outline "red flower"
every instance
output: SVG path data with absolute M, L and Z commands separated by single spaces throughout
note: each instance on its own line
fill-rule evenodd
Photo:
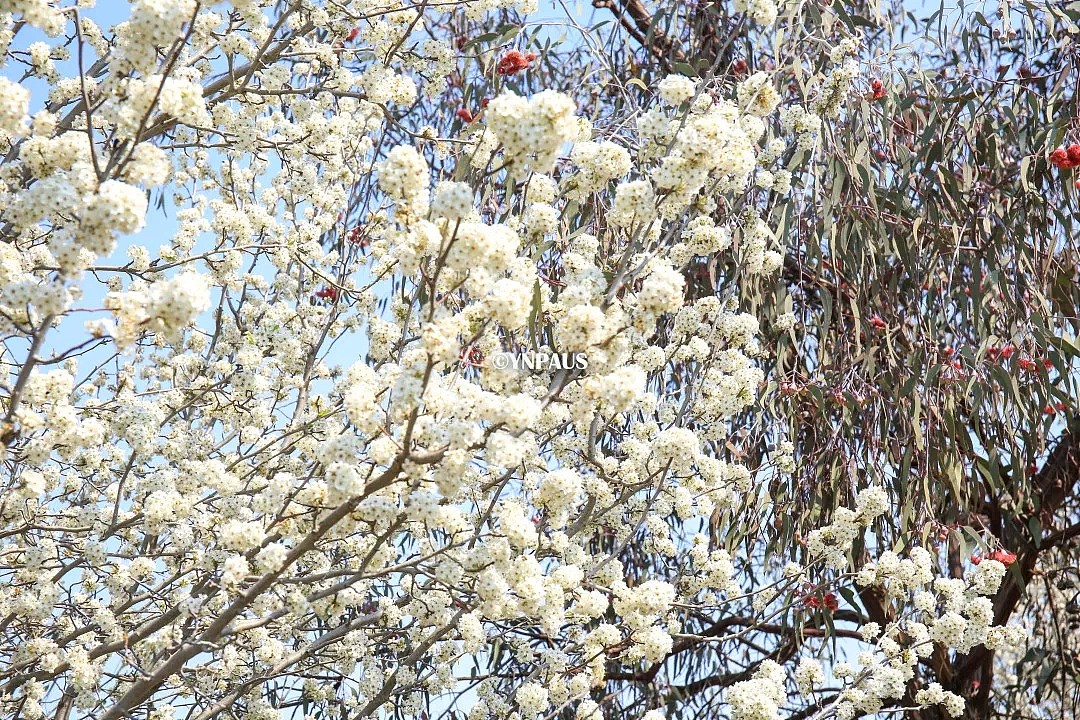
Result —
M 534 53 L 523 54 L 515 49 L 506 53 L 498 62 L 496 68 L 496 72 L 501 75 L 511 75 L 528 68 L 531 61 L 537 59 Z
M 489 104 L 491 100 L 487 97 L 485 97 L 481 99 L 480 105 L 481 109 L 485 109 Z
M 1029 357 L 1024 356 L 1018 359 L 1017 365 L 1022 369 L 1029 372 L 1034 371 L 1037 367 L 1036 361 Z
M 871 92 L 872 90 L 871 99 L 874 100 L 879 100 L 885 97 L 886 93 L 882 81 L 876 78 L 871 81 Z
M 474 117 L 471 111 L 465 108 L 462 108 L 456 111 L 456 116 L 462 120 L 466 123 L 473 123 Z
M 1017 557 L 1016 553 L 1003 549 L 1000 549 L 993 552 L 989 557 L 994 560 L 1000 562 L 1006 566 L 1010 566 L 1016 561 Z
M 337 299 L 338 295 L 338 288 L 327 286 L 315 292 L 315 297 L 322 299 L 327 299 L 333 301 Z
M 779 385 L 779 390 L 781 394 L 786 395 L 795 395 L 799 393 L 799 388 L 794 383 L 788 382 L 781 382 Z
M 462 348 L 459 354 L 461 362 L 463 366 L 479 366 L 483 361 L 483 354 L 481 350 L 474 346 L 468 346 Z
M 349 244 L 358 245 L 362 248 L 366 247 L 370 244 L 368 238 L 361 236 L 361 227 L 355 227 L 346 232 L 346 240 Z
M 811 609 L 827 608 L 831 612 L 835 612 L 839 606 L 835 593 L 829 592 L 820 597 L 812 594 L 805 595 L 802 600 L 804 607 Z
M 1080 164 L 1080 144 L 1073 144 L 1068 147 L 1066 151 L 1069 163 L 1075 166 L 1076 165 Z
M 1054 405 L 1046 404 L 1043 409 L 1043 413 L 1047 415 L 1054 415 L 1056 412 Z
M 358 35 L 360 30 L 358 27 L 354 27 L 348 34 L 345 41 L 351 41 L 355 40 Z
M 980 554 L 972 554 L 970 558 L 971 562 L 975 565 L 979 565 L 983 559 Z
M 1072 162 L 1070 161 L 1069 152 L 1064 148 L 1057 148 L 1051 152 L 1049 157 L 1050 161 L 1055 167 L 1067 169 L 1072 166 Z
M 1015 350 L 1015 346 L 1011 344 L 1007 344 L 1000 349 L 999 354 L 1002 359 L 1008 359 L 1014 354 Z
M 878 330 L 882 330 L 887 327 L 887 323 L 879 316 L 875 315 L 870 318 L 869 322 L 874 328 Z
M 744 75 L 748 72 L 748 63 L 743 59 L 739 59 L 733 63 L 732 67 L 732 71 L 735 75 L 739 76 Z

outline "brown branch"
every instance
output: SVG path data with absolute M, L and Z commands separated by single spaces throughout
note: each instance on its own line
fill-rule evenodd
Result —
M 750 628 L 761 632 L 785 637 L 792 641 L 806 637 L 827 637 L 831 636 L 858 639 L 862 637 L 857 631 L 837 628 L 831 631 L 817 627 L 798 628 L 774 623 L 760 623 L 755 618 L 747 616 L 730 616 L 720 620 L 694 637 L 683 638 L 673 645 L 672 649 L 663 660 L 652 665 L 646 670 L 631 672 L 615 672 L 606 674 L 606 679 L 639 683 L 651 683 L 667 661 L 672 657 L 687 650 L 699 647 L 708 639 L 719 637 L 724 632 L 732 627 Z M 857 622 L 860 618 L 857 614 L 842 611 L 833 614 L 834 619 Z
M 1070 418 L 1068 428 L 1034 479 L 1033 493 L 1040 503 L 1032 512 L 1015 517 L 1017 532 L 1005 533 L 1001 540 L 1017 554 L 1017 560 L 999 590 L 994 603 L 994 624 L 999 625 L 1007 623 L 1024 597 L 1026 588 L 1034 576 L 1039 558 L 1042 553 L 1080 534 L 1080 524 L 1050 533 L 1038 545 L 1027 531 L 1029 522 L 1036 518 L 1045 526 L 1072 493 L 1080 476 L 1080 416 Z M 994 651 L 980 645 L 951 668 L 943 668 L 948 675 L 939 679 L 954 692 L 968 697 L 968 717 L 977 718 L 988 717 L 991 691 L 994 677 Z
M 687 59 L 685 54 L 668 35 L 654 25 L 653 18 L 641 0 L 593 0 L 593 8 L 610 10 L 627 32 L 639 43 L 650 52 L 669 70 L 671 61 L 686 63 Z

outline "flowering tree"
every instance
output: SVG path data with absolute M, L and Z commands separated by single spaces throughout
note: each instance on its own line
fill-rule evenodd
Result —
M 1067 109 L 1076 96 L 1067 31 L 1078 15 L 1035 3 L 998 16 L 937 17 L 924 32 L 955 39 L 944 47 L 918 46 L 916 58 L 889 57 L 890 40 L 884 29 L 867 38 L 870 77 L 860 101 L 848 107 L 848 129 L 834 136 L 838 152 L 821 165 L 820 214 L 798 230 L 784 275 L 803 327 L 777 355 L 778 415 L 803 418 L 795 440 L 800 468 L 811 469 L 786 489 L 793 508 L 807 502 L 807 489 L 827 478 L 824 506 L 843 501 L 844 492 L 828 497 L 835 488 L 869 481 L 884 483 L 903 511 L 890 521 L 888 543 L 911 531 L 938 538 L 954 576 L 987 555 L 1005 558 L 1011 570 L 994 601 L 995 623 L 1026 616 L 1037 634 L 1026 653 L 1003 655 L 984 645 L 966 654 L 934 658 L 935 672 L 951 677 L 945 686 L 968 697 L 968 713 L 981 718 L 1036 702 L 1050 718 L 1076 714 L 1079 700 L 1070 666 L 1076 640 L 1075 544 L 1080 510 L 1075 500 L 1080 467 L 1080 434 L 1076 422 L 1076 250 L 1073 232 L 1075 174 L 1053 162 L 1076 145 L 1075 120 Z M 888 614 L 878 600 L 863 592 L 863 607 L 878 620 Z M 809 237 L 829 237 L 827 246 L 805 241 Z M 1002 127 L 1010 127 L 1010 138 L 996 139 Z
M 136 0 L 115 19 L 86 2 L 0 1 L 7 78 L 0 80 L 4 357 L 3 580 L 0 596 L 0 702 L 10 718 L 421 717 L 487 718 L 614 717 L 848 718 L 890 710 L 965 712 L 965 700 L 938 657 L 1024 647 L 1026 630 L 995 620 L 995 598 L 1014 558 L 999 550 L 959 571 L 926 534 L 888 534 L 902 519 L 895 487 L 870 473 L 821 489 L 829 503 L 790 503 L 776 491 L 798 474 L 795 417 L 760 404 L 797 317 L 761 298 L 779 287 L 800 218 L 816 222 L 831 128 L 844 128 L 861 73 L 859 23 L 825 6 L 764 0 L 680 7 L 664 16 L 635 1 L 602 6 L 607 27 L 568 14 L 555 24 L 526 1 L 417 4 L 369 2 Z M 574 353 L 574 364 L 496 362 L 496 358 Z

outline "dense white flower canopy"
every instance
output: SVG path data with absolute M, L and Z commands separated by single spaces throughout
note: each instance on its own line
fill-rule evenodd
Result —
M 651 86 L 626 86 L 637 107 L 617 118 L 586 114 L 574 89 L 512 85 L 496 68 L 500 46 L 467 56 L 447 28 L 508 18 L 525 27 L 537 3 L 472 0 L 452 3 L 134 0 L 107 26 L 89 1 L 1 0 L 6 79 L 0 79 L 0 323 L 5 331 L 0 590 L 0 705 L 9 718 L 419 717 L 538 718 L 565 712 L 583 720 L 610 713 L 619 677 L 655 666 L 694 642 L 721 644 L 817 599 L 830 579 L 847 575 L 896 604 L 893 624 L 850 631 L 847 658 L 824 667 L 813 652 L 786 664 L 764 656 L 723 697 L 733 719 L 764 720 L 817 704 L 816 717 L 852 718 L 903 698 L 919 658 L 942 648 L 1020 647 L 1023 629 L 994 626 L 990 602 L 1007 568 L 988 558 L 962 578 L 941 578 L 936 557 L 916 541 L 855 567 L 850 551 L 891 508 L 888 494 L 873 485 L 806 539 L 804 563 L 761 555 L 753 521 L 769 497 L 765 477 L 794 468 L 782 427 L 761 431 L 777 445 L 770 466 L 749 468 L 730 452 L 729 435 L 765 387 L 763 321 L 790 331 L 795 317 L 757 318 L 740 310 L 738 295 L 688 293 L 685 270 L 695 257 L 721 258 L 738 278 L 769 281 L 784 262 L 768 207 L 746 200 L 753 189 L 789 195 L 793 167 L 816 150 L 822 129 L 839 114 L 858 68 L 849 45 L 835 53 L 813 106 L 785 105 L 772 75 L 762 70 L 738 81 L 673 73 Z M 501 369 L 484 360 L 494 353 L 541 350 L 583 353 L 587 368 Z M 463 116 L 437 103 L 448 75 L 492 90 L 490 101 Z M 912 701 L 960 713 L 964 699 L 931 683 Z M 770 0 L 753 0 L 739 9 L 764 33 L 782 10 Z M 688 626 L 704 617 L 721 628 L 705 639 Z M 637 716 L 659 720 L 666 708 L 642 707 Z

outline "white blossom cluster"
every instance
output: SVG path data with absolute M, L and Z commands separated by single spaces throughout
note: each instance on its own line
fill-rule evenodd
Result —
M 855 569 L 854 577 L 856 586 L 879 589 L 886 603 L 896 608 L 895 619 L 883 627 L 872 621 L 858 628 L 863 641 L 873 647 L 858 654 L 857 666 L 843 661 L 833 666 L 832 675 L 845 683 L 845 689 L 832 700 L 829 711 L 842 720 L 879 712 L 905 695 L 909 685 L 915 680 L 920 660 L 930 657 L 937 648 L 953 648 L 965 654 L 977 645 L 1014 650 L 1025 646 L 1029 632 L 1019 625 L 993 626 L 993 598 L 1005 575 L 1006 567 L 996 560 L 983 560 L 962 578 L 943 577 L 938 575 L 939 560 L 924 547 L 914 546 L 903 555 L 887 549 Z M 857 494 L 855 509 L 839 508 L 831 524 L 812 532 L 805 541 L 811 558 L 820 558 L 825 566 L 844 571 L 854 565 L 851 555 L 855 541 L 862 541 L 868 527 L 889 509 L 889 499 L 883 488 L 869 487 Z M 918 691 L 915 698 L 921 706 L 942 705 L 953 718 L 964 713 L 964 699 L 935 682 Z M 825 676 L 820 666 L 803 661 L 793 676 L 803 694 L 824 682 Z M 800 577 L 805 571 L 796 564 L 785 570 L 787 577 Z M 741 717 L 757 719 L 776 715 L 747 713 Z

